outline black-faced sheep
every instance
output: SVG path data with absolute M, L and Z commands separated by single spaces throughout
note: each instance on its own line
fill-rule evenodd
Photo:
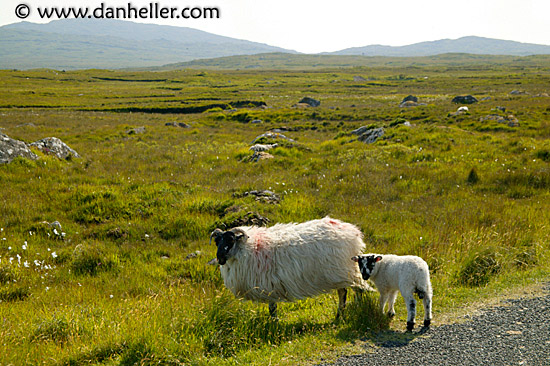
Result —
M 395 316 L 394 304 L 399 290 L 404 298 L 408 313 L 407 322 L 407 330 L 411 332 L 414 327 L 416 312 L 416 301 L 413 293 L 417 293 L 418 297 L 423 300 L 424 312 L 424 327 L 429 328 L 432 317 L 432 290 L 429 273 L 429 269 L 427 264 L 421 257 L 414 256 L 379 255 L 377 254 L 366 254 L 353 257 L 352 260 L 357 262 L 364 280 L 372 279 L 380 293 L 380 308 L 383 313 L 387 301 L 389 307 L 388 316 Z
M 352 287 L 367 290 L 371 289 L 366 282 L 362 280 L 361 273 L 355 264 L 350 261 L 350 257 L 361 253 L 365 246 L 362 240 L 362 232 L 352 224 L 326 217 L 302 223 L 277 224 L 270 228 L 260 227 L 239 227 L 224 231 L 216 229 L 211 235 L 217 246 L 217 257 L 225 285 L 237 297 L 260 302 L 268 303 L 271 316 L 276 317 L 276 303 L 281 302 L 290 302 L 310 297 L 336 289 L 339 297 L 338 317 L 345 306 L 347 288 Z

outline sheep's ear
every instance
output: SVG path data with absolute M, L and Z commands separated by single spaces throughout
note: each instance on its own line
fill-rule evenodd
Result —
M 210 244 L 211 244 L 213 237 L 215 241 L 220 237 L 223 235 L 223 231 L 221 229 L 217 228 L 211 233 L 210 238 Z
M 359 257 L 357 256 L 355 256 L 351 258 L 351 260 L 358 263 L 359 261 Z
M 375 262 L 378 262 L 382 260 L 382 256 L 378 256 L 375 258 Z

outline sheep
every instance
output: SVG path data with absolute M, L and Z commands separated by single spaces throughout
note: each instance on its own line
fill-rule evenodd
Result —
M 354 256 L 351 260 L 357 262 L 364 280 L 372 279 L 380 293 L 380 309 L 383 313 L 387 301 L 389 308 L 388 315 L 392 318 L 395 314 L 394 305 L 398 290 L 400 291 L 407 305 L 407 331 L 411 332 L 415 325 L 416 307 L 416 301 L 413 296 L 416 292 L 418 297 L 423 300 L 424 312 L 424 329 L 429 328 L 432 317 L 432 289 L 429 274 L 429 268 L 426 262 L 422 258 L 415 256 L 403 256 L 371 254 L 363 254 L 365 255 Z
M 331 218 L 327 217 L 302 223 L 277 224 L 269 228 L 253 226 L 239 227 L 224 231 L 217 229 L 211 233 L 210 242 L 214 238 L 217 249 L 217 258 L 225 285 L 236 297 L 269 304 L 269 314 L 276 319 L 277 302 L 291 302 L 331 291 L 336 288 L 339 296 L 339 304 L 336 318 L 340 316 L 346 304 L 347 287 L 352 287 L 359 290 L 373 290 L 363 279 L 357 266 L 349 261 L 350 256 L 361 254 L 365 246 L 361 232 L 356 226 Z

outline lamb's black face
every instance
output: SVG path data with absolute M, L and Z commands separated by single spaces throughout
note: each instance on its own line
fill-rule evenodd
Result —
M 231 231 L 227 231 L 215 236 L 215 241 L 217 248 L 217 257 L 219 265 L 224 265 L 229 257 L 229 252 L 234 246 L 237 240 L 237 237 L 235 233 Z
M 360 271 L 364 280 L 368 280 L 372 274 L 374 270 L 375 264 L 383 258 L 381 256 L 373 255 L 362 255 L 360 256 L 356 256 L 351 259 L 359 264 Z

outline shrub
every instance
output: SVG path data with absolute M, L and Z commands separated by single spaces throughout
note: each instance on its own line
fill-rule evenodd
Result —
M 478 183 L 479 181 L 479 177 L 476 168 L 474 167 L 475 168 L 471 168 L 467 178 L 467 183 L 473 185 Z
M 389 328 L 390 318 L 381 312 L 379 308 L 379 304 L 377 298 L 379 293 L 371 292 L 356 292 L 355 295 L 354 301 L 350 302 L 343 313 L 343 317 L 350 330 L 356 331 L 362 333 L 369 331 L 376 332 Z
M 70 266 L 72 272 L 77 275 L 95 275 L 101 271 L 111 270 L 116 268 L 118 263 L 118 259 L 115 255 L 111 258 L 104 258 L 101 252 L 98 248 L 88 245 L 78 244 L 73 252 L 71 265 Z
M 499 261 L 500 256 L 496 249 L 492 248 L 489 248 L 475 253 L 466 259 L 457 275 L 457 282 L 462 285 L 472 286 L 473 287 L 486 285 L 490 281 L 491 277 L 500 272 L 501 266 L 500 259 Z

